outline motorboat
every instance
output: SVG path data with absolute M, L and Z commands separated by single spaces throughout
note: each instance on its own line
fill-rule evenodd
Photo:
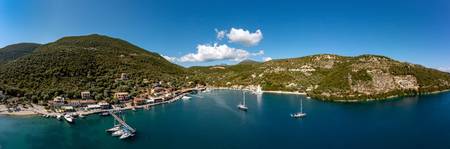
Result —
M 125 130 L 123 129 L 119 129 L 119 130 L 112 133 L 112 136 L 120 136 L 124 134 L 125 132 Z
M 64 118 L 67 122 L 72 123 L 74 122 L 74 119 L 71 115 L 67 114 L 63 116 L 65 117 Z
M 109 116 L 110 115 L 109 112 L 103 112 L 98 115 L 102 116 Z
M 182 99 L 184 100 L 188 100 L 192 98 L 192 97 L 187 96 L 183 96 Z
M 123 134 L 118 138 L 121 139 L 126 139 L 132 136 L 133 136 L 135 135 L 127 130 L 126 131 L 125 129 L 124 134 Z
M 117 125 L 111 128 L 106 130 L 108 132 L 115 132 L 120 130 L 121 126 L 119 125 Z
M 60 120 L 61 122 L 62 118 L 62 115 L 58 115 L 56 116 L 57 120 Z

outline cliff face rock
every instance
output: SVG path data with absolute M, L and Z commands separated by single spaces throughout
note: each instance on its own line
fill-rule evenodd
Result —
M 419 88 L 416 77 L 412 75 L 407 75 L 395 76 L 389 73 L 386 73 L 378 69 L 373 70 L 369 71 L 366 72 L 370 75 L 371 79 L 370 81 L 359 81 L 361 80 L 353 81 L 350 74 L 349 79 L 349 84 L 351 84 L 351 89 L 353 92 L 360 93 L 368 95 L 375 94 L 379 94 L 386 93 L 390 92 L 394 90 L 416 90 L 416 92 Z

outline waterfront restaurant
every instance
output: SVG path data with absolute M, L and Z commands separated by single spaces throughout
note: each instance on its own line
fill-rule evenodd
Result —
M 129 95 L 128 92 L 119 92 L 114 94 L 114 98 L 115 98 L 122 101 L 127 100 L 129 99 Z

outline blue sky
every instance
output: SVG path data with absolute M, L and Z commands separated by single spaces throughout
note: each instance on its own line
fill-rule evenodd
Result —
M 353 0 L 327 1 L 323 0 L 263 1 L 254 1 L 234 0 L 220 1 L 196 0 L 192 1 L 182 0 L 163 0 L 159 1 L 129 0 L 22 0 L 1 0 L 0 5 L 0 47 L 19 42 L 30 42 L 45 43 L 53 41 L 64 36 L 83 35 L 96 33 L 121 38 L 145 49 L 175 58 L 175 62 L 183 66 L 202 65 L 211 65 L 224 63 L 233 64 L 244 58 L 248 58 L 261 61 L 265 58 L 270 57 L 274 59 L 305 56 L 313 54 L 328 53 L 351 56 L 363 54 L 378 54 L 388 56 L 400 60 L 424 65 L 429 67 L 449 69 L 450 65 L 450 2 L 445 0 L 424 0 L 420 1 L 410 0 L 375 0 L 371 1 Z M 217 31 L 223 31 L 224 35 L 221 40 L 217 38 Z M 235 36 L 230 36 L 232 27 L 236 32 Z

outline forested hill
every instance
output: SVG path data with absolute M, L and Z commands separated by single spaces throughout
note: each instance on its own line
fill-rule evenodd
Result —
M 65 37 L 54 42 L 43 45 L 39 47 L 32 53 L 5 64 L 0 69 L 0 90 L 5 90 L 8 94 L 25 96 L 34 100 L 44 100 L 49 99 L 57 95 L 62 95 L 72 98 L 76 98 L 80 96 L 80 92 L 89 90 L 99 99 L 110 97 L 112 92 L 119 91 L 129 91 L 136 95 L 140 87 L 146 86 L 148 82 L 164 80 L 167 81 L 175 81 L 184 77 L 185 73 L 184 68 L 171 63 L 156 53 L 150 52 L 122 40 L 105 36 L 93 34 L 95 35 L 81 36 Z M 124 81 L 117 81 L 121 76 L 122 73 L 127 73 L 129 80 Z
M 188 69 L 196 74 L 194 78 L 204 81 L 210 85 L 224 87 L 244 87 L 252 85 L 262 85 L 263 90 L 286 91 L 293 91 L 304 92 L 311 96 L 322 99 L 337 100 L 359 100 L 383 98 L 401 95 L 414 95 L 450 89 L 450 74 L 418 65 L 396 61 L 390 58 L 384 56 L 370 55 L 363 55 L 354 57 L 350 57 L 328 54 L 322 54 L 303 57 L 274 60 L 262 63 L 242 63 L 230 66 L 194 67 Z
M 57 96 L 65 96 L 71 98 L 79 98 L 81 91 L 90 91 L 96 99 L 111 99 L 113 93 L 122 91 L 129 92 L 134 96 L 148 89 L 153 83 L 163 81 L 168 86 L 178 88 L 191 86 L 199 83 L 222 87 L 243 87 L 261 85 L 264 90 L 305 92 L 309 95 L 322 99 L 335 100 L 361 100 L 403 95 L 414 95 L 450 89 L 450 74 L 411 63 L 400 62 L 384 56 L 370 55 L 364 55 L 353 57 L 325 54 L 286 59 L 272 60 L 265 63 L 247 60 L 235 65 L 222 65 L 206 67 L 192 67 L 187 69 L 172 63 L 156 53 L 145 50 L 123 40 L 95 34 L 94 35 L 65 37 L 54 42 L 39 46 L 27 54 L 9 60 L 0 66 L 0 90 L 11 96 L 18 96 L 24 99 L 41 100 L 47 100 Z M 129 79 L 120 79 L 123 73 Z
M 16 59 L 31 53 L 39 46 L 40 46 L 40 44 L 32 43 L 17 43 L 19 44 L 15 44 L 4 47 L 5 48 L 0 48 L 0 66 L 2 63 L 6 63 L 8 61 Z

